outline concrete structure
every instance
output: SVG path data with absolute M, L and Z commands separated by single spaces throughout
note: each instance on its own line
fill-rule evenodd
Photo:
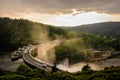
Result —
M 23 59 L 25 63 L 29 66 L 34 68 L 35 67 L 42 69 L 46 71 L 48 71 L 52 72 L 52 68 L 55 66 L 52 64 L 41 60 L 41 58 L 43 58 L 47 53 L 47 51 L 53 48 L 61 43 L 61 40 L 57 40 L 53 41 L 45 43 L 39 45 L 33 46 L 28 49 L 25 50 L 23 54 Z

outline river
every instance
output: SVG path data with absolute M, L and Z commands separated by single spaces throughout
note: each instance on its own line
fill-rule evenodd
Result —
M 11 61 L 11 52 L 0 52 L 0 68 L 5 69 L 3 70 L 16 71 L 17 67 L 21 64 L 24 62 L 22 61 L 24 60 L 20 59 L 16 61 Z
M 120 66 L 120 58 L 116 58 L 112 59 L 109 59 L 102 61 L 91 63 L 82 62 L 71 65 L 68 64 L 66 60 L 65 63 L 57 65 L 58 68 L 62 70 L 67 71 L 72 73 L 73 72 L 81 71 L 83 66 L 87 64 L 89 64 L 93 70 L 102 70 L 106 67 L 115 66 Z M 11 52 L 0 52 L 0 68 L 5 69 L 3 70 L 16 71 L 16 69 L 17 69 L 19 65 L 24 63 L 22 59 L 20 59 L 16 61 L 11 61 Z
M 92 70 L 99 71 L 97 70 L 102 70 L 106 67 L 116 66 L 120 66 L 120 58 L 112 58 L 114 59 L 101 60 L 102 61 L 90 62 L 89 63 L 83 62 L 77 63 L 72 65 L 68 65 L 67 61 L 64 61 L 64 63 L 58 64 L 57 67 L 58 68 L 64 71 L 67 71 L 71 73 L 79 71 L 81 71 L 83 67 L 84 66 L 88 64 L 90 65 L 88 66 L 90 66 Z M 66 66 L 66 64 L 67 64 L 67 65 Z

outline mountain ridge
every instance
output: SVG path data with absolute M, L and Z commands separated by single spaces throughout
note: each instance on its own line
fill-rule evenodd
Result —
M 100 22 L 102 23 L 97 23 L 84 25 L 73 27 L 65 27 L 64 29 L 75 31 L 86 32 L 97 34 L 109 36 L 114 36 L 112 35 L 117 36 L 119 36 L 120 34 L 120 22 Z

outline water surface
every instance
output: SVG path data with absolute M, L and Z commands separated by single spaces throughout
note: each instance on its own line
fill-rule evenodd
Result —
M 23 63 L 23 61 L 24 60 L 20 59 L 16 61 L 11 61 L 11 53 L 13 52 L 0 52 L 0 68 L 5 69 L 3 70 L 15 71 L 16 71 L 16 70 L 19 65 Z
M 64 63 L 60 64 L 57 65 L 58 68 L 64 71 L 67 71 L 73 73 L 73 72 L 82 71 L 82 69 L 85 65 L 90 64 L 88 65 L 92 68 L 90 69 L 97 71 L 102 70 L 106 67 L 116 66 L 120 66 L 120 58 L 112 58 L 114 59 L 109 59 L 100 61 L 85 63 L 87 62 L 82 62 L 71 65 L 65 65 Z M 66 61 L 64 62 L 68 64 Z

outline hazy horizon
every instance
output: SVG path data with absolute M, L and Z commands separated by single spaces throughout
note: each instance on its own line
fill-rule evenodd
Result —
M 120 0 L 85 0 L 49 0 L 51 1 L 43 0 L 0 0 L 0 17 L 7 17 L 19 19 L 21 18 L 31 20 L 35 22 L 39 22 L 45 24 L 57 26 L 75 26 L 87 24 L 90 24 L 102 22 L 110 22 L 108 21 L 116 22 L 120 21 L 120 9 L 119 11 L 120 4 L 119 6 Z

